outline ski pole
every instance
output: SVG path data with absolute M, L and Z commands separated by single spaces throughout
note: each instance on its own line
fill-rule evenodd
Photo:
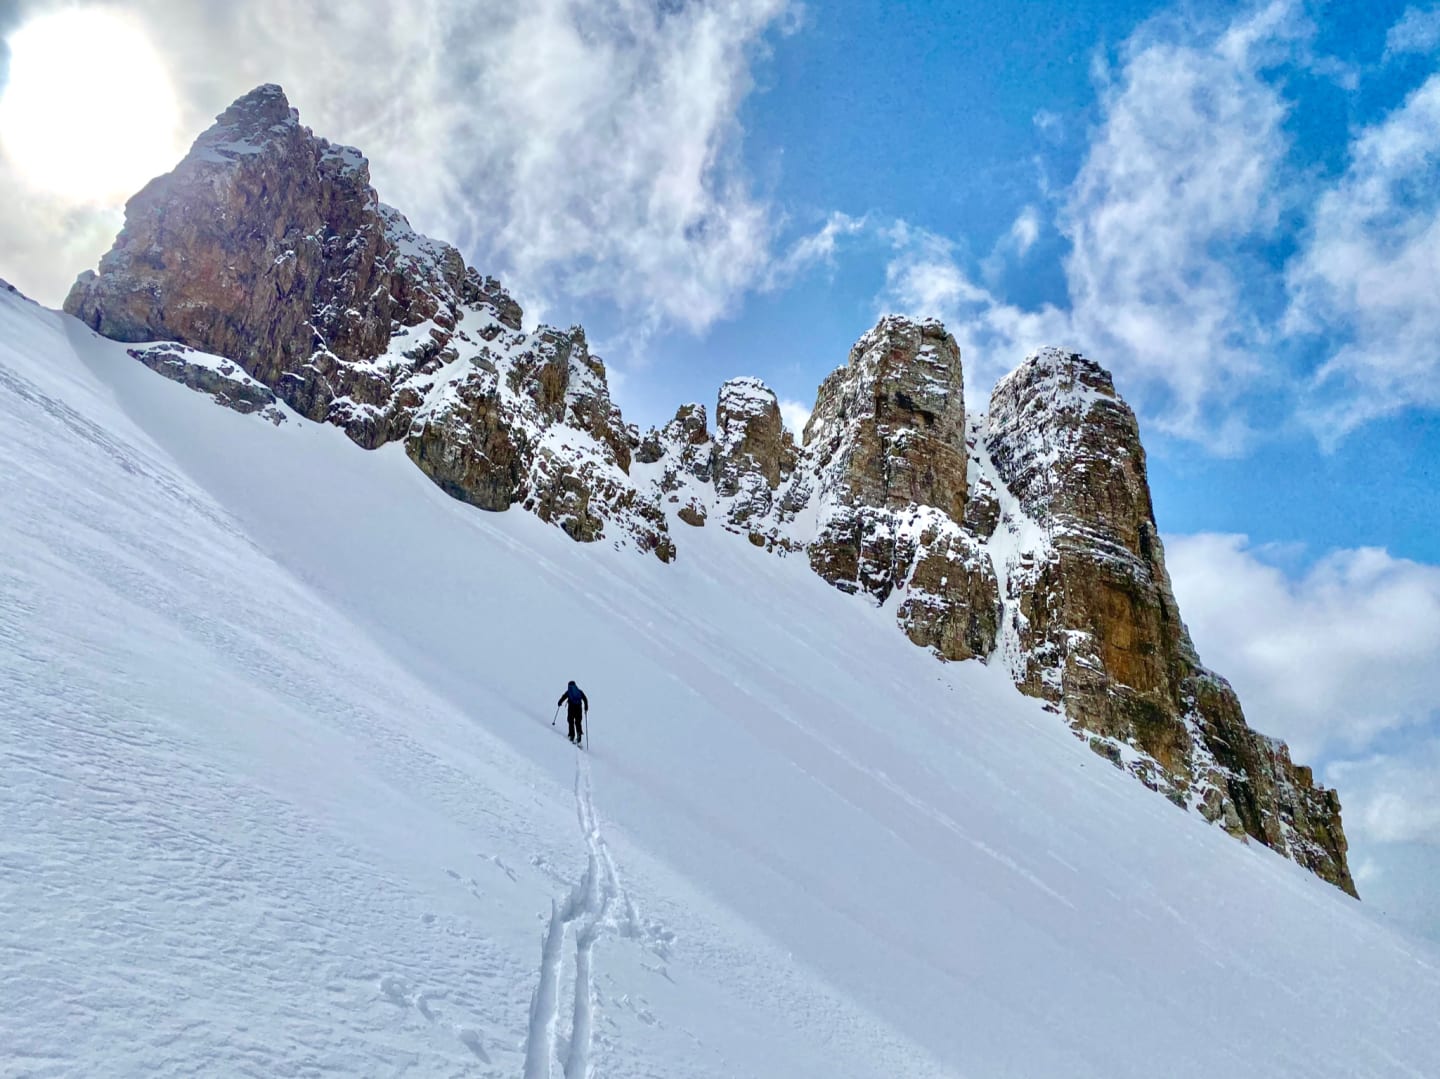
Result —
M 557 704 L 554 716 L 552 718 L 552 727 L 554 727 L 558 718 L 559 705 Z
M 588 717 L 588 709 L 585 714 L 585 727 L 584 731 L 585 743 L 585 747 L 588 753 L 591 747 L 591 739 L 590 734 L 591 722 Z

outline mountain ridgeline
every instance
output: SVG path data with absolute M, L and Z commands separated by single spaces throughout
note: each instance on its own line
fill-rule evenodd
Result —
M 312 135 L 277 86 L 261 86 L 229 106 L 171 173 L 153 180 L 129 201 L 124 228 L 96 271 L 80 275 L 64 308 L 106 337 L 132 343 L 131 356 L 235 409 L 283 424 L 287 411 L 338 427 L 367 450 L 394 442 L 446 493 L 488 511 L 520 506 L 583 542 L 604 540 L 670 561 L 684 555 L 684 530 L 709 526 L 734 532 L 778 557 L 803 557 L 825 581 L 887 608 L 910 640 L 944 658 L 1002 664 L 1022 692 L 1046 700 L 1096 752 L 1174 802 L 1242 837 L 1254 837 L 1354 895 L 1337 797 L 1291 760 L 1284 744 L 1251 730 L 1229 683 L 1200 664 L 1172 593 L 1154 517 L 1136 419 L 1101 366 L 1076 353 L 1044 348 L 997 384 L 984 411 L 966 411 L 960 350 L 940 323 L 885 316 L 823 383 L 800 443 L 785 429 L 774 393 L 757 379 L 737 378 L 721 386 L 712 423 L 703 404 L 684 404 L 664 427 L 644 433 L 624 421 L 580 327 L 524 329 L 522 311 L 497 280 L 472 270 L 452 246 L 416 234 L 401 213 L 378 201 L 362 154 Z

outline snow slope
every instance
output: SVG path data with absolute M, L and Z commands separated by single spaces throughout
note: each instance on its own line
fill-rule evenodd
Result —
M 1182 813 L 1099 760 L 997 669 L 939 662 L 894 631 L 893 614 L 827 587 L 800 559 L 777 558 L 713 527 L 689 533 L 677 564 L 571 540 L 527 513 L 486 514 L 445 497 L 392 446 L 366 454 L 333 427 L 239 415 L 153 373 L 76 322 L 0 291 L 0 1033 L 0 1075 L 976 1076 L 1440 1076 L 1440 957 L 1290 862 Z M 555 698 L 573 676 L 592 699 L 593 753 L 578 754 L 550 728 Z

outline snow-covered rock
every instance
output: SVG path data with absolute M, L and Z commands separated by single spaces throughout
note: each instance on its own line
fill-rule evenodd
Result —
M 225 111 L 172 172 L 151 182 L 127 205 L 126 226 L 96 272 L 80 275 L 65 308 L 108 338 L 153 343 L 130 354 L 230 408 L 280 417 L 277 399 L 307 418 L 336 425 L 366 449 L 394 442 L 444 492 L 487 511 L 519 506 L 582 542 L 605 540 L 674 560 L 677 535 L 716 526 L 779 555 L 801 555 L 831 585 L 884 607 L 911 640 L 946 659 L 999 662 L 1023 691 L 1064 712 L 1077 735 L 1146 784 L 1237 834 L 1257 838 L 1352 892 L 1337 801 L 1277 745 L 1250 730 L 1228 684 L 1200 665 L 1169 587 L 1136 422 L 1102 367 L 1073 353 L 1042 349 L 996 387 L 986 417 L 966 414 L 960 349 L 941 323 L 887 315 L 855 344 L 847 361 L 823 382 L 799 449 L 784 427 L 774 392 L 756 378 L 735 378 L 720 387 L 711 433 L 703 406 L 685 405 L 665 427 L 641 437 L 610 398 L 604 362 L 591 354 L 581 327 L 523 329 L 523 312 L 498 281 L 475 272 L 452 246 L 417 234 L 398 211 L 379 202 L 361 152 L 315 137 L 275 86 L 260 86 Z
M 284 422 L 284 412 L 276 406 L 277 399 L 271 390 L 244 372 L 233 361 L 201 352 L 175 342 L 157 342 L 127 349 L 128 355 L 160 374 L 199 392 L 209 394 L 216 403 L 243 414 L 258 413 L 277 425 Z
M 0 1074 L 44 1076 L 603 1076 L 609 1079 L 1065 1077 L 1069 1079 L 1323 1079 L 1440 1076 L 1440 951 L 1259 844 L 1243 845 L 1168 805 L 1095 757 L 993 662 L 938 664 L 894 629 L 890 612 L 828 586 L 798 557 L 767 556 L 721 527 L 687 530 L 675 565 L 568 538 L 527 512 L 474 513 L 421 479 L 398 442 L 364 454 L 333 426 L 239 415 L 147 369 L 77 321 L 0 292 Z M 576 751 L 549 724 L 565 679 L 576 678 L 591 699 L 592 748 Z M 647 484 L 660 465 L 631 466 Z M 997 488 L 1008 521 L 1017 503 Z
M 938 321 L 918 322 L 895 315 L 885 317 L 856 343 L 846 363 L 823 382 L 804 434 L 805 445 L 823 478 L 823 490 L 833 490 L 842 501 L 880 507 L 933 506 L 956 520 L 962 515 L 967 490 L 964 445 L 965 409 L 959 347 Z
M 416 233 L 398 210 L 381 203 L 369 180 L 368 162 L 357 149 L 330 144 L 303 126 L 279 87 L 266 84 L 239 99 L 217 118 L 172 172 L 151 182 L 127 204 L 125 227 L 96 271 L 80 275 L 64 307 L 103 335 L 126 342 L 171 341 L 233 361 L 303 417 L 340 426 L 366 449 L 403 439 L 410 456 L 443 490 L 491 511 L 521 502 L 580 541 L 610 538 L 671 558 L 674 553 L 658 503 L 626 480 L 634 437 L 608 396 L 604 364 L 589 354 L 581 329 L 522 331 L 522 310 L 498 282 L 467 267 L 456 248 Z M 180 373 L 171 356 L 163 373 Z
M 1335 793 L 1314 787 L 1310 771 L 1294 767 L 1284 746 L 1252 731 L 1229 684 L 1201 665 L 1173 595 L 1154 515 L 1137 421 L 1103 367 L 1073 352 L 1044 348 L 995 386 L 984 439 L 990 462 L 1014 502 L 1005 526 L 1013 538 L 1004 567 L 1008 656 L 1017 685 L 1025 692 L 1061 703 L 1071 723 L 1096 749 L 1181 805 L 1190 805 L 1236 834 L 1253 836 L 1353 894 Z
M 867 591 L 882 603 L 909 579 L 925 535 L 927 550 L 958 550 L 966 545 L 959 535 L 966 494 L 963 377 L 958 346 L 940 323 L 887 316 L 857 342 L 846 363 L 823 382 L 805 431 L 804 471 L 810 473 L 818 527 L 808 549 L 816 572 L 839 587 Z M 932 582 L 955 597 L 984 595 L 984 578 L 959 584 L 979 564 L 974 558 L 945 556 L 949 570 L 939 573 Z M 953 658 L 988 653 L 993 638 L 978 651 L 950 649 Z M 940 579 L 956 578 L 956 587 L 939 586 Z
M 795 448 L 789 433 L 785 430 L 776 395 L 760 380 L 751 376 L 730 379 L 720 387 L 717 401 L 712 470 L 716 496 L 727 501 L 727 519 L 739 528 L 766 516 L 774 505 L 774 493 L 795 463 Z

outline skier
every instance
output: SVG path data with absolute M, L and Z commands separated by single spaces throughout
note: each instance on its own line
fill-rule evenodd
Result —
M 568 703 L 567 718 L 569 740 L 579 746 L 582 742 L 583 737 L 582 718 L 582 705 L 585 718 L 588 718 L 588 698 L 572 679 L 556 704 Z

